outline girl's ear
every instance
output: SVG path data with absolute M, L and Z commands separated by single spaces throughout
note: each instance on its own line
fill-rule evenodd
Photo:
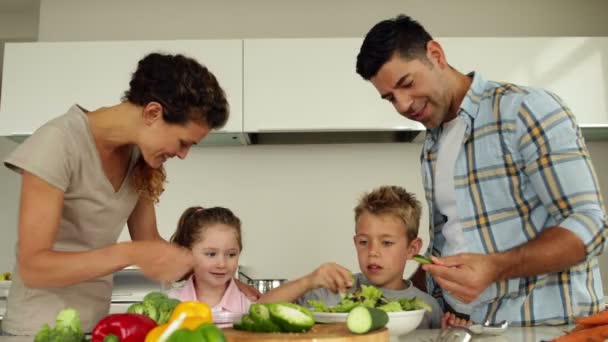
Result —
M 408 247 L 407 250 L 407 260 L 411 259 L 414 255 L 419 254 L 422 246 L 422 241 L 420 238 L 416 238 L 410 242 Z

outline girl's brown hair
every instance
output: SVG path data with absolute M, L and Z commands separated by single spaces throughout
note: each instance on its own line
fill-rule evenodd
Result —
M 404 224 L 406 228 L 406 234 L 409 241 L 413 240 L 418 236 L 419 225 L 421 214 L 421 203 L 416 199 L 414 194 L 407 192 L 404 188 L 397 186 L 383 186 L 363 195 L 355 209 L 355 221 L 366 211 L 375 215 L 382 215 L 386 214 L 391 215 L 401 220 Z
M 186 209 L 179 219 L 177 228 L 170 241 L 183 247 L 191 249 L 195 242 L 199 241 L 203 236 L 208 227 L 214 224 L 224 224 L 235 228 L 239 251 L 242 251 L 241 222 L 239 218 L 229 209 L 221 207 L 205 208 L 199 206 Z
M 241 221 L 231 210 L 221 207 L 214 207 L 206 209 L 199 206 L 187 208 L 179 219 L 176 231 L 172 236 L 170 241 L 180 246 L 191 249 L 193 245 L 201 239 L 208 227 L 214 224 L 225 224 L 235 229 L 239 252 L 243 250 L 241 234 Z M 191 271 L 182 277 L 179 281 L 187 280 L 192 275 Z

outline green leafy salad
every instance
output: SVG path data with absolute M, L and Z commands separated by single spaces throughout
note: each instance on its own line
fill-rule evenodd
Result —
M 355 292 L 347 294 L 341 294 L 342 299 L 336 306 L 328 307 L 324 302 L 320 301 L 309 300 L 308 302 L 315 312 L 344 313 L 350 312 L 354 307 L 362 305 L 366 307 L 379 309 L 388 312 L 407 311 L 423 309 L 430 311 L 432 310 L 429 304 L 416 297 L 411 299 L 405 298 L 391 301 L 386 298 L 381 290 L 371 285 L 361 285 Z

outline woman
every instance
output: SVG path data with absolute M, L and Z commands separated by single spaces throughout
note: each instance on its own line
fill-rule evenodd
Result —
M 80 311 L 83 331 L 91 331 L 98 320 L 108 313 L 111 296 L 113 272 L 129 265 L 137 265 L 147 277 L 160 281 L 173 281 L 192 269 L 193 259 L 190 252 L 164 241 L 158 233 L 154 206 L 163 190 L 164 177 L 163 162 L 172 157 L 185 158 L 190 148 L 206 136 L 210 130 L 222 127 L 228 119 L 228 106 L 224 92 L 211 72 L 194 60 L 180 55 L 166 55 L 154 53 L 141 59 L 121 103 L 89 112 L 76 104 L 65 114 L 47 123 L 40 128 L 5 160 L 5 165 L 22 174 L 17 261 L 2 328 L 5 333 L 17 335 L 33 335 L 46 323 L 52 323 L 59 310 L 70 306 Z M 133 242 L 115 243 L 126 222 Z

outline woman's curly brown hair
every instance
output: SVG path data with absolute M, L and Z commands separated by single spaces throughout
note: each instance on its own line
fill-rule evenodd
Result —
M 151 53 L 140 60 L 130 82 L 130 89 L 125 92 L 123 100 L 139 106 L 144 106 L 153 101 L 160 103 L 163 107 L 163 119 L 169 124 L 185 125 L 191 121 L 207 126 L 211 129 L 218 129 L 224 126 L 228 119 L 229 113 L 229 107 L 224 90 L 220 86 L 214 75 L 204 66 L 195 60 L 179 54 L 175 55 L 156 53 Z M 164 168 L 153 169 L 141 158 L 137 162 L 132 174 L 135 188 L 140 195 L 157 203 L 162 191 L 166 176 Z

